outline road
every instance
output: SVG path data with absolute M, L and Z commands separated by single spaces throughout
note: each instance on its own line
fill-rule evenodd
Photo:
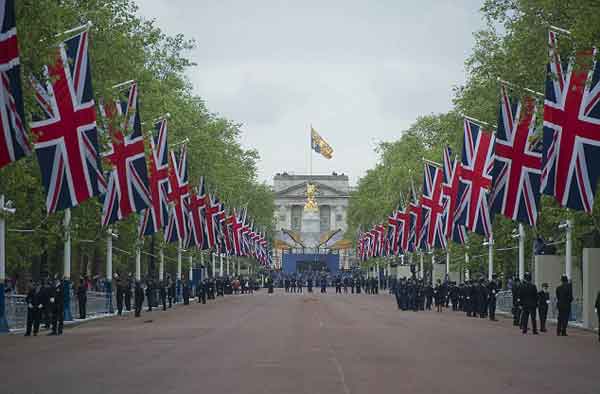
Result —
M 508 319 L 492 322 L 453 312 L 400 312 L 390 295 L 287 294 L 280 291 L 270 297 L 262 291 L 253 295 L 229 296 L 206 305 L 194 304 L 165 312 L 144 313 L 138 320 L 131 316 L 98 320 L 67 329 L 62 337 L 41 336 L 26 338 L 16 335 L 0 336 L 0 393 L 75 393 L 79 394 L 134 393 L 261 393 L 343 393 L 461 393 L 509 394 L 514 393 L 600 393 L 600 344 L 593 333 L 572 329 L 569 337 L 557 337 L 549 333 L 537 336 L 520 334 Z

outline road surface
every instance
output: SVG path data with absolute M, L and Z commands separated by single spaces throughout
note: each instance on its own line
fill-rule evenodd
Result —
M 520 393 L 600 393 L 600 345 L 594 333 L 571 329 L 569 337 L 555 337 L 552 325 L 548 334 L 523 336 L 508 319 L 492 322 L 453 312 L 399 312 L 392 297 L 386 294 L 377 295 L 291 294 L 279 291 L 271 297 L 262 291 L 253 295 L 228 296 L 206 305 L 195 304 L 164 312 L 145 313 L 138 320 L 131 316 L 98 320 L 67 329 L 62 337 L 41 336 L 26 338 L 16 335 L 0 336 L 0 393 L 69 393 L 86 394 L 127 393 L 241 393 L 246 394 L 343 393 L 456 393 L 501 394 Z

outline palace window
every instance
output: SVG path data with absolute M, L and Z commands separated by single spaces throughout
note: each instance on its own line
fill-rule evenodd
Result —
M 291 229 L 294 231 L 301 232 L 301 227 L 303 210 L 303 206 L 299 205 L 294 205 L 293 207 L 292 205 L 291 220 Z
M 331 211 L 329 206 L 325 205 L 319 207 L 320 219 L 320 231 L 323 232 L 329 231 L 331 228 L 330 217 Z

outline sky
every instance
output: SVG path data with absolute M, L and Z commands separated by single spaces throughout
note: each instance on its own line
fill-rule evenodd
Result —
M 283 0 L 137 0 L 140 15 L 145 19 L 153 19 L 164 32 L 171 35 L 179 33 L 196 40 L 197 46 L 189 55 L 197 65 L 186 71 L 196 93 L 205 100 L 210 111 L 242 124 L 241 142 L 244 147 L 256 149 L 260 153 L 259 179 L 271 183 L 273 175 L 280 172 L 307 174 L 309 170 L 311 124 L 335 150 L 331 161 L 313 153 L 313 174 L 346 173 L 352 185 L 378 162 L 375 148 L 379 142 L 396 140 L 419 116 L 447 111 L 451 108 L 452 88 L 465 81 L 464 61 L 470 53 L 474 42 L 473 33 L 484 26 L 479 10 L 483 0 L 316 0 L 291 1 Z

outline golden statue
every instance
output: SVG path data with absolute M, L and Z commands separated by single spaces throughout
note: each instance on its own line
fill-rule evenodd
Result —
M 308 211 L 315 211 L 318 209 L 318 205 L 316 201 L 317 187 L 313 184 L 307 183 L 307 190 L 305 194 L 306 194 L 307 200 L 305 204 L 304 209 Z

